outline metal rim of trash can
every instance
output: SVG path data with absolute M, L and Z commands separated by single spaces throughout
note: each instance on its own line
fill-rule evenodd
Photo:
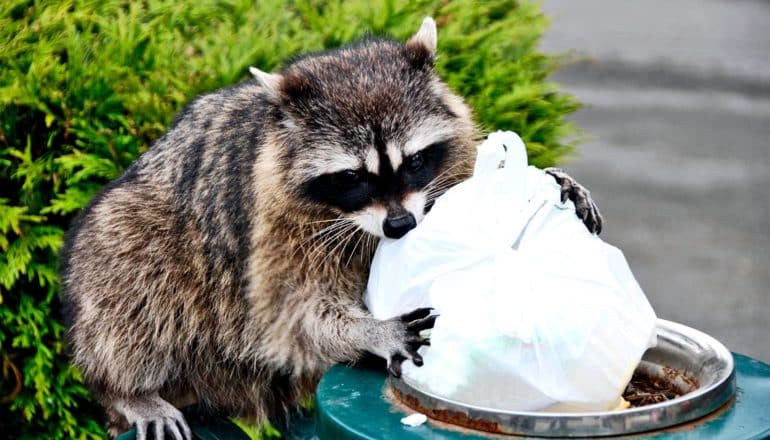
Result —
M 681 324 L 659 319 L 657 325 L 658 345 L 648 350 L 643 357 L 644 361 L 685 371 L 697 379 L 700 386 L 696 390 L 672 400 L 642 407 L 616 411 L 571 413 L 520 412 L 504 411 L 462 404 L 418 389 L 399 379 L 390 378 L 390 385 L 396 396 L 406 405 L 435 419 L 474 429 L 497 433 L 549 437 L 570 437 L 603 436 L 635 433 L 666 428 L 700 418 L 717 410 L 731 400 L 736 391 L 734 362 L 731 353 L 720 343 L 709 335 Z

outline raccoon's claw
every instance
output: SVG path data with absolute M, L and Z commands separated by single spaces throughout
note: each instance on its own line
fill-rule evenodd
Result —
M 418 309 L 400 317 L 402 322 L 406 323 L 407 332 L 416 332 L 417 335 L 424 330 L 432 329 L 438 316 L 430 314 L 433 309 L 429 308 Z
M 388 362 L 388 368 L 387 366 L 388 371 L 393 377 L 400 378 L 401 376 L 401 364 L 406 358 L 403 356 L 397 354 L 392 356 Z
M 388 372 L 397 378 L 401 376 L 401 365 L 403 361 L 409 359 L 418 367 L 423 365 L 423 358 L 418 352 L 420 346 L 430 346 L 430 339 L 420 336 L 420 332 L 433 328 L 438 315 L 431 315 L 433 309 L 429 308 L 421 308 L 400 316 L 396 320 L 400 321 L 404 327 L 405 332 L 404 339 L 396 351 L 391 354 L 388 360 Z
M 601 233 L 603 224 L 603 220 L 598 208 L 590 195 L 590 192 L 573 178 L 559 168 L 547 168 L 543 171 L 552 176 L 561 187 L 561 198 L 562 204 L 568 200 L 572 200 L 575 205 L 577 215 L 584 223 L 590 232 L 597 235 Z
M 152 438 L 156 440 L 161 440 L 165 439 L 167 433 L 174 440 L 192 440 L 192 436 L 185 422 L 181 431 L 180 429 L 181 422 L 173 419 L 164 418 L 161 420 L 144 420 L 136 422 L 136 440 L 146 440 L 148 431 L 154 432 Z
M 424 318 L 429 316 L 434 308 L 426 307 L 424 308 L 419 308 L 398 317 L 399 320 L 403 322 L 411 322 L 418 319 Z

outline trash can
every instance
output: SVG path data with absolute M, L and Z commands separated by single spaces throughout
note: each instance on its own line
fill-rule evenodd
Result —
M 691 392 L 669 401 L 634 409 L 597 413 L 567 414 L 497 412 L 483 408 L 470 408 L 415 389 L 399 380 L 391 380 L 380 370 L 335 366 L 323 378 L 316 392 L 317 401 L 315 434 L 321 439 L 489 439 L 489 433 L 508 434 L 511 438 L 532 436 L 569 437 L 616 436 L 663 439 L 723 438 L 728 439 L 770 439 L 770 365 L 743 355 L 731 353 L 709 336 L 679 324 L 658 320 L 659 345 L 645 354 L 643 364 L 671 365 L 688 371 L 698 378 L 699 386 Z M 431 417 L 422 426 L 410 427 L 401 423 L 401 418 L 415 412 L 415 408 Z

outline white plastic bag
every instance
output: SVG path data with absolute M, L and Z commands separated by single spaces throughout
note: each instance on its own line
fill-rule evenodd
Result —
M 421 223 L 400 240 L 383 240 L 375 253 L 365 300 L 374 317 L 385 319 L 425 306 L 433 306 L 440 315 L 431 333 L 431 347 L 423 347 L 424 367 L 403 364 L 403 379 L 420 390 L 472 405 L 514 411 L 582 411 L 614 409 L 620 402 L 620 397 L 644 351 L 655 344 L 655 314 L 633 276 L 621 252 L 589 233 L 574 211 L 572 202 L 560 203 L 560 189 L 553 178 L 537 168 L 527 167 L 526 150 L 520 138 L 512 132 L 495 132 L 479 147 L 473 177 L 452 188 L 439 198 Z

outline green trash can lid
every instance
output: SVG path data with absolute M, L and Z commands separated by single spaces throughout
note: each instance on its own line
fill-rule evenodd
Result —
M 316 433 L 320 439 L 442 439 L 490 439 L 489 435 L 479 431 L 473 431 L 431 421 L 416 427 L 410 427 L 400 423 L 403 417 L 414 412 L 402 405 L 393 403 L 386 392 L 387 380 L 384 371 L 370 368 L 353 368 L 345 366 L 335 366 L 326 373 L 318 387 L 316 395 Z M 688 423 L 662 430 L 633 435 L 633 438 L 678 439 L 770 439 L 770 365 L 743 355 L 734 354 L 736 370 L 737 390 L 735 399 L 706 417 Z M 494 436 L 494 438 L 512 438 L 516 437 Z

